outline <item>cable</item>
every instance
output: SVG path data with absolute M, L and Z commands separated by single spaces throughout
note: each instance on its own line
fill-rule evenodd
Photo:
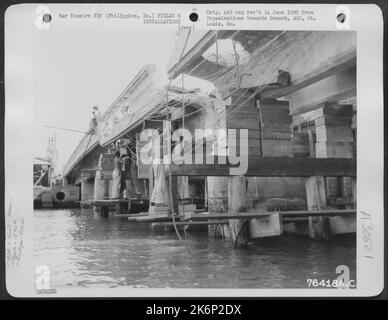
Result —
M 205 106 L 199 106 L 199 108 L 191 113 L 190 113 L 186 115 L 187 117 L 200 111 L 205 110 L 208 108 Z M 241 98 L 249 89 L 250 88 L 246 88 L 244 93 L 242 93 L 238 96 L 236 101 L 234 102 L 234 106 Z M 229 92 L 229 95 L 231 95 L 236 92 L 240 90 L 240 88 L 236 88 Z M 233 68 L 226 73 L 223 76 L 230 72 L 234 70 L 234 68 Z M 215 82 L 219 80 L 221 77 L 221 76 L 213 81 L 215 81 Z M 211 76 L 212 76 L 218 72 L 216 72 L 210 75 Z M 218 71 L 221 72 L 225 72 L 223 71 Z M 199 66 L 201 64 L 200 62 Z M 203 79 L 205 78 L 200 78 Z M 190 70 L 189 72 L 191 72 Z
M 184 96 L 184 92 L 183 90 L 182 113 L 182 125 L 183 131 L 185 128 L 185 111 Z M 183 216 L 185 216 L 185 195 L 186 197 L 185 191 L 185 187 L 184 185 L 183 194 L 183 201 L 182 206 L 183 210 Z M 182 87 L 184 90 L 184 75 L 182 72 Z M 183 145 L 183 149 L 184 147 L 184 140 L 182 141 Z M 186 232 L 185 234 L 185 239 L 186 237 Z M 179 207 L 178 208 L 179 210 Z
M 217 29 L 215 35 L 216 51 L 216 71 L 218 71 L 218 31 Z
M 133 118 L 130 120 L 134 120 L 133 119 L 137 113 L 146 107 L 150 104 L 157 101 L 160 96 L 161 98 L 162 94 L 159 94 L 159 95 L 152 99 L 136 111 L 133 114 Z M 206 78 L 211 78 L 215 76 L 216 75 L 223 74 L 224 72 L 224 75 L 235 69 L 233 67 L 232 69 L 228 71 L 225 74 L 225 70 L 218 70 L 215 72 L 205 77 Z M 201 65 L 208 60 L 204 59 L 202 61 L 187 72 L 189 74 L 195 70 Z M 217 70 L 218 68 L 218 41 L 217 41 L 216 45 L 217 55 L 216 60 L 217 58 Z M 174 104 L 170 105 L 170 107 L 174 107 L 179 104 L 183 102 L 182 101 L 178 101 Z M 106 115 L 103 115 L 108 118 L 107 121 L 111 116 L 113 111 Z M 175 75 L 178 63 L 181 61 L 181 58 L 179 61 L 175 66 L 175 68 L 174 75 Z M 232 38 L 239 32 L 237 31 L 230 37 Z M 187 37 L 186 41 L 185 46 L 186 47 L 188 39 Z M 151 119 L 152 115 L 145 119 Z M 218 36 L 217 32 L 216 31 L 216 36 L 218 40 Z M 221 77 L 217 78 L 219 79 L 213 80 L 215 81 L 219 80 Z M 170 82 L 169 87 L 171 84 L 172 80 L 170 80 Z M 188 38 L 190 34 L 191 33 L 189 33 Z M 181 52 L 184 53 L 184 51 Z
M 88 150 L 88 147 L 90 143 L 91 139 L 94 134 L 90 133 L 89 132 L 90 138 L 89 136 L 89 140 L 84 150 L 84 152 Z
M 182 127 L 184 130 L 185 126 L 185 93 L 183 89 L 182 98 Z M 184 75 L 182 72 L 182 87 L 184 90 Z
M 72 132 L 73 132 L 85 134 L 87 134 L 87 132 L 85 131 L 76 130 L 67 128 L 60 127 L 48 125 L 43 126 L 46 127 L 58 129 Z
M 207 106 L 196 105 L 198 106 L 197 110 L 194 111 L 185 115 L 186 118 L 190 116 L 199 112 L 207 109 Z M 248 87 L 243 94 L 242 92 L 239 96 L 238 96 L 236 101 L 233 103 L 236 104 L 241 97 L 250 89 Z M 147 118 L 147 120 L 162 121 L 154 118 Z M 229 93 L 232 94 L 241 89 L 234 89 L 234 90 Z M 176 120 L 183 117 L 182 116 L 175 119 Z
M 182 240 L 176 225 L 174 208 L 173 208 L 172 187 L 172 177 L 170 167 L 168 171 L 169 179 L 169 199 L 173 222 L 174 228 L 179 240 Z M 172 81 L 172 79 L 171 79 L 167 88 L 166 93 L 167 113 L 167 118 L 168 122 L 170 120 L 169 103 L 169 99 L 168 94 L 169 96 L 169 91 Z M 175 66 L 174 75 L 174 77 L 178 66 L 178 63 L 182 60 L 189 37 L 190 37 L 191 29 L 189 29 L 188 35 L 180 56 L 180 58 L 178 62 Z M 171 158 L 171 150 L 169 150 L 170 156 Z M 170 133 L 171 135 L 171 130 Z

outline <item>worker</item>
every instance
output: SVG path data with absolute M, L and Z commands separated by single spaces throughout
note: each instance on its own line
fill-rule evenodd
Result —
M 141 191 L 141 187 L 138 180 L 138 171 L 136 157 L 136 145 L 132 143 L 128 145 L 129 154 L 128 159 L 129 157 L 130 169 L 131 181 L 135 194 L 137 197 L 141 197 L 142 192 Z
M 117 151 L 117 149 L 114 143 L 113 142 L 109 144 L 108 149 L 108 153 L 113 154 Z
M 100 117 L 100 113 L 98 109 L 98 106 L 93 106 L 92 117 L 89 124 L 89 134 L 95 134 L 97 129 L 99 117 Z
M 177 178 L 178 192 L 178 197 L 180 201 L 184 204 L 186 204 L 190 203 L 190 199 L 189 184 L 188 176 L 178 176 Z M 173 149 L 172 154 L 172 158 L 175 163 L 176 164 L 180 165 L 184 163 L 184 154 L 185 150 L 184 143 L 184 137 L 180 135 L 180 140 L 176 144 Z
M 93 112 L 92 110 L 93 118 L 97 120 L 99 119 L 101 114 L 99 110 L 99 107 L 97 106 L 93 106 Z
M 114 161 L 114 169 L 112 173 L 112 180 L 113 178 L 112 187 L 112 199 L 120 199 L 123 197 L 121 196 L 122 190 L 121 186 L 122 184 L 122 174 L 121 169 L 123 165 L 126 161 L 128 156 L 124 155 L 120 156 L 120 151 L 116 151 Z

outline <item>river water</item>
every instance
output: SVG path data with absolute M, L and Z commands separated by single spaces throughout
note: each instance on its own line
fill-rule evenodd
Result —
M 65 210 L 34 210 L 34 257 L 36 266 L 47 265 L 50 269 L 50 282 L 52 288 L 69 287 L 109 287 L 132 286 L 162 288 L 307 288 L 307 279 L 336 279 L 335 269 L 339 265 L 347 265 L 350 270 L 350 279 L 356 279 L 356 236 L 344 236 L 325 242 L 316 242 L 300 236 L 290 235 L 256 241 L 247 248 L 232 249 L 231 242 L 223 240 L 209 240 L 206 234 L 187 234 L 186 240 L 179 241 L 174 233 L 152 233 L 148 223 L 134 223 L 122 218 L 94 218 L 91 210 L 67 209 Z

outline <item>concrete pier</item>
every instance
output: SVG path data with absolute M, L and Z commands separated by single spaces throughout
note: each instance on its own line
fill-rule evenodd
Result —
M 108 198 L 109 196 L 109 180 L 107 180 L 101 179 L 101 173 L 100 171 L 96 171 L 94 182 L 94 194 L 93 199 L 94 201 L 99 200 L 104 200 Z M 109 207 L 99 207 L 93 206 L 93 210 L 98 213 L 102 216 L 107 216 L 109 213 Z

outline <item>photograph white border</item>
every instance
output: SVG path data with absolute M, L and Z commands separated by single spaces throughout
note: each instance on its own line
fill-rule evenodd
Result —
M 384 237 L 383 178 L 384 160 L 383 73 L 383 16 L 379 7 L 372 4 L 349 5 L 345 6 L 350 16 L 348 30 L 357 31 L 357 289 L 351 289 L 174 289 L 112 288 L 59 288 L 56 294 L 41 295 L 36 293 L 33 286 L 35 275 L 33 260 L 33 228 L 32 213 L 33 194 L 31 186 L 33 150 L 34 96 L 34 35 L 38 32 L 51 32 L 37 29 L 36 20 L 40 13 L 36 11 L 38 6 L 33 4 L 23 4 L 10 6 L 5 13 L 5 214 L 14 219 L 23 219 L 24 224 L 22 256 L 18 265 L 8 266 L 6 270 L 6 282 L 8 294 L 15 297 L 170 297 L 201 297 L 218 296 L 222 297 L 313 296 L 376 296 L 384 289 Z M 54 18 L 59 12 L 92 13 L 97 9 L 101 12 L 107 11 L 141 13 L 166 9 L 170 12 L 179 12 L 182 17 L 182 24 L 197 29 L 206 29 L 206 22 L 201 17 L 205 15 L 206 10 L 235 8 L 241 4 L 90 4 L 46 4 Z M 255 30 L 339 30 L 336 21 L 337 4 L 244 4 L 245 9 L 313 10 L 317 20 L 302 23 L 279 21 L 273 22 L 235 21 L 236 27 L 226 29 Z M 71 30 L 109 28 L 113 30 L 135 28 L 163 28 L 155 25 L 142 25 L 121 19 L 116 19 L 109 22 L 99 23 L 95 20 L 85 21 L 66 19 L 53 19 L 50 28 L 54 30 Z M 371 216 L 368 222 L 373 228 L 371 239 L 374 250 L 367 254 L 365 250 L 365 238 L 361 211 Z M 194 7 L 200 18 L 196 23 L 192 23 L 188 18 Z M 176 29 L 176 25 L 166 25 L 162 27 Z M 368 254 L 374 258 L 365 258 Z

